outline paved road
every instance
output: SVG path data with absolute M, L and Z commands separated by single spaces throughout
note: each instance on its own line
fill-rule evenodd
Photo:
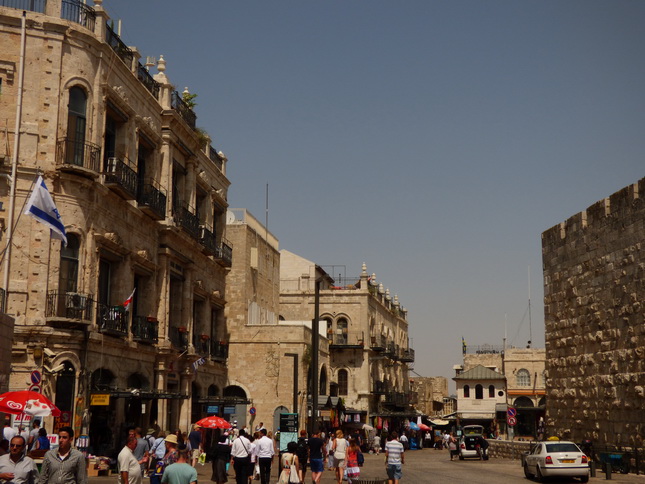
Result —
M 403 467 L 403 477 L 401 484 L 425 483 L 492 484 L 530 484 L 537 481 L 529 481 L 525 479 L 519 461 L 499 459 L 492 459 L 488 461 L 469 460 L 461 461 L 450 461 L 447 451 L 437 451 L 430 449 L 406 452 L 406 463 Z M 361 478 L 386 478 L 384 460 L 384 454 L 377 455 L 365 455 L 365 464 L 362 469 Z M 611 482 L 618 484 L 645 484 L 645 476 L 612 474 Z M 199 483 L 210 483 L 210 464 L 198 467 Z M 94 477 L 89 479 L 90 484 L 114 484 L 118 481 L 114 475 L 110 477 Z M 322 480 L 322 484 L 331 484 L 335 483 L 333 471 L 325 471 Z M 596 478 L 591 478 L 590 483 L 599 483 L 606 480 L 605 474 L 598 472 Z M 229 484 L 235 484 L 234 474 L 232 469 L 229 473 Z M 274 468 L 272 475 L 272 484 L 277 483 L 277 474 Z M 575 480 L 553 480 L 560 483 L 579 482 Z M 309 473 L 306 478 L 307 483 L 311 483 Z M 144 484 L 149 483 L 149 479 L 145 479 Z M 259 480 L 253 483 L 259 484 Z

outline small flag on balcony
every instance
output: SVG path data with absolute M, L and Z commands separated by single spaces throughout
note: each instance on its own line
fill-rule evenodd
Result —
M 128 312 L 132 303 L 134 294 L 135 294 L 136 288 L 135 286 L 130 296 L 126 299 L 122 305 L 127 313 L 127 310 Z
M 193 370 L 196 372 L 199 366 L 203 366 L 201 365 L 205 364 L 205 360 L 202 356 L 202 358 L 200 358 L 194 362 L 193 361 L 192 367 L 193 365 Z
M 67 246 L 67 239 L 64 225 L 60 215 L 42 177 L 43 176 L 39 176 L 29 199 L 24 213 L 47 226 L 51 229 L 51 237 L 56 238 L 63 241 L 64 245 Z

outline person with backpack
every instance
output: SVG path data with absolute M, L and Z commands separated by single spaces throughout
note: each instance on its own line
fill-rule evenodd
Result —
M 356 439 L 351 438 L 349 442 L 346 452 L 346 458 L 347 480 L 348 484 L 352 484 L 351 483 L 353 479 L 358 479 L 360 475 L 360 463 L 359 456 L 363 457 L 362 453 Z
M 307 468 L 307 464 L 309 457 L 309 449 L 306 430 L 300 430 L 300 436 L 297 443 L 296 455 L 298 456 L 299 467 L 298 472 L 301 483 L 304 483 Z

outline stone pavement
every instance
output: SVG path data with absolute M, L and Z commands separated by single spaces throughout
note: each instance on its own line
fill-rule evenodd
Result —
M 449 460 L 447 451 L 436 451 L 432 449 L 422 449 L 424 450 L 406 452 L 406 461 L 404 469 L 404 476 L 401 482 L 406 483 L 406 468 L 410 470 L 415 469 L 423 470 L 434 467 L 443 460 Z M 517 460 L 491 458 L 481 464 L 486 466 L 493 466 L 513 476 L 517 475 L 517 482 L 530 484 L 538 481 L 530 481 L 524 478 L 523 472 L 519 461 Z M 361 471 L 361 478 L 368 479 L 385 478 L 384 461 L 384 454 L 377 455 L 365 454 L 365 464 Z M 618 484 L 645 484 L 645 476 L 632 474 L 612 474 L 610 482 Z M 211 464 L 197 466 L 199 483 L 210 483 L 211 471 Z M 89 484 L 115 484 L 118 477 L 114 474 L 110 476 L 89 477 Z M 333 484 L 335 480 L 333 471 L 325 470 L 320 484 Z M 590 479 L 590 483 L 605 481 L 607 476 L 598 470 L 596 477 Z M 275 484 L 278 479 L 274 461 L 271 483 Z M 234 470 L 230 469 L 228 484 L 235 484 Z M 306 484 L 311 483 L 309 471 L 306 477 Z M 144 479 L 144 484 L 149 483 L 149 479 Z M 474 464 L 479 464 L 479 462 L 470 461 Z M 254 484 L 259 484 L 259 481 L 253 481 Z M 477 469 L 473 465 L 473 471 Z

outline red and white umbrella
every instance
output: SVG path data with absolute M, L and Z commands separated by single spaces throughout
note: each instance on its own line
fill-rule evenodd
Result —
M 223 418 L 215 416 L 210 416 L 197 421 L 195 425 L 199 426 L 203 428 L 214 429 L 231 429 L 231 424 Z
M 48 398 L 41 394 L 33 391 L 23 390 L 25 391 L 12 391 L 0 395 L 0 412 L 18 415 L 23 414 L 34 416 L 60 416 L 61 412 Z

